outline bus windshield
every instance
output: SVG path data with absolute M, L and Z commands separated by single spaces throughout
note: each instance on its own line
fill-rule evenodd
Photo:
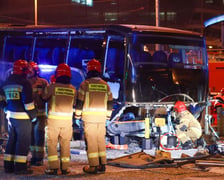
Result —
M 159 37 L 136 36 L 130 44 L 127 61 L 127 72 L 125 78 L 127 89 L 132 89 L 130 90 L 126 91 L 126 100 L 132 102 L 158 102 L 160 99 L 173 94 L 185 94 L 192 98 L 195 101 L 199 102 L 204 100 L 205 94 L 207 89 L 205 77 L 206 77 L 206 51 L 203 45 L 203 41 L 190 39 L 186 40 L 180 38 L 170 37 Z M 175 101 L 175 99 L 166 99 L 171 101 Z

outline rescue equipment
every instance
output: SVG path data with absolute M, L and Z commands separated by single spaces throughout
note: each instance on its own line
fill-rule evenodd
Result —
M 128 149 L 128 145 L 127 144 L 121 145 L 113 144 L 109 142 L 106 146 L 106 148 L 114 149 L 121 150 L 127 150 Z

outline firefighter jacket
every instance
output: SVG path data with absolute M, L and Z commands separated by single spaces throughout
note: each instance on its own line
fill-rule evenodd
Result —
M 109 119 L 111 115 L 113 104 L 113 100 L 109 85 L 103 80 L 99 77 L 94 77 L 87 79 L 81 83 L 80 87 L 78 91 L 77 101 L 76 110 L 76 118 L 79 119 L 82 117 L 83 121 L 89 122 L 93 121 L 97 123 L 105 123 L 107 117 L 107 119 Z M 106 118 L 88 118 L 92 115 L 97 116 L 103 116 Z
M 176 125 L 176 133 L 181 142 L 184 143 L 189 140 L 195 141 L 196 140 L 201 137 L 202 133 L 202 129 L 200 124 L 198 120 L 187 110 L 184 111 L 178 114 L 177 117 L 178 118 L 180 119 L 180 124 L 178 125 Z
M 46 87 L 44 92 L 42 96 L 48 103 L 48 120 L 47 124 L 51 123 L 54 124 L 55 122 L 55 120 L 63 120 L 62 122 L 62 126 L 64 123 L 65 127 L 67 123 L 65 123 L 65 121 L 72 125 L 72 120 L 73 114 L 75 110 L 76 96 L 77 92 L 74 86 L 70 84 L 54 83 L 55 84 L 51 84 L 47 87 Z
M 197 128 L 201 130 L 201 126 L 198 120 L 187 110 L 185 111 L 184 111 L 178 114 L 177 117 L 178 118 L 180 119 L 180 126 L 184 126 L 184 125 L 188 128 L 193 127 Z
M 38 77 L 34 77 L 30 79 L 29 80 L 30 84 L 31 83 L 33 91 L 33 95 L 35 106 L 37 110 L 37 116 L 45 116 L 46 118 L 46 113 L 45 102 L 47 102 L 43 99 L 42 98 L 42 93 L 46 86 L 47 88 L 48 84 L 48 81 L 44 79 L 37 76 Z
M 18 75 L 11 75 L 7 80 L 2 86 L 4 93 L 3 98 L 5 95 L 6 102 L 7 104 L 5 109 L 7 115 L 7 119 L 11 118 L 15 119 L 30 120 L 36 118 L 36 111 L 33 100 L 32 93 L 32 88 L 30 84 L 27 79 L 22 76 Z

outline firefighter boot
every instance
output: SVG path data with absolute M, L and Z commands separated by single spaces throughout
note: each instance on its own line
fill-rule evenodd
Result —
M 106 166 L 104 165 L 100 165 L 97 167 L 97 171 L 100 173 L 105 173 L 106 169 Z
M 83 172 L 91 174 L 96 174 L 97 172 L 97 167 L 95 166 L 84 166 L 83 168 Z

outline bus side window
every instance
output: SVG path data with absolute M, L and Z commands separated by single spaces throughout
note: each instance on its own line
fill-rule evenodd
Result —
M 106 72 L 110 79 L 115 81 L 120 80 L 123 76 L 124 60 L 124 51 L 119 49 L 113 48 L 109 48 L 108 50 L 107 59 Z
M 160 50 L 159 51 L 155 51 L 153 55 L 153 60 L 154 62 L 163 63 L 167 63 L 167 55 L 165 54 L 166 53 Z
M 45 48 L 38 48 L 35 54 L 36 57 L 34 58 L 37 63 L 38 61 L 38 64 L 49 64 L 49 62 L 47 60 L 47 55 L 49 51 L 49 49 Z
M 154 64 L 155 62 L 155 67 L 157 67 L 157 65 L 162 65 L 167 66 L 167 57 L 166 53 L 161 50 L 157 51 L 155 51 L 152 57 Z
M 68 58 L 68 65 L 73 66 L 71 67 L 75 67 L 81 69 L 82 69 L 82 63 L 80 59 L 79 60 L 79 55 L 81 51 L 79 48 L 73 47 L 71 49 L 70 47 Z
M 60 48 L 56 47 L 50 50 L 49 51 L 47 55 L 47 57 L 48 61 L 52 63 L 54 65 L 56 65 L 64 62 L 65 49 L 64 48 Z

